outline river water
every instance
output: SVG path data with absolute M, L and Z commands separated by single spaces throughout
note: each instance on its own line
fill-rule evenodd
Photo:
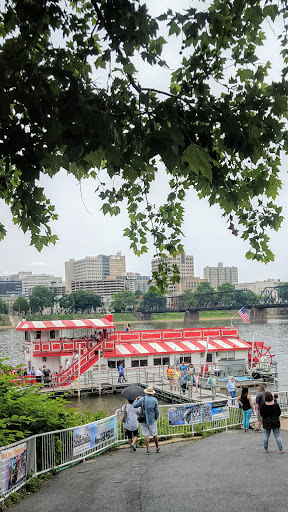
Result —
M 264 324 L 244 324 L 242 321 L 235 318 L 232 325 L 239 327 L 240 335 L 240 339 L 251 341 L 254 335 L 255 341 L 263 341 L 265 345 L 270 345 L 272 354 L 275 354 L 275 359 L 278 365 L 279 385 L 280 390 L 288 390 L 288 319 L 271 318 Z M 0 358 L 4 357 L 9 358 L 9 362 L 12 366 L 16 365 L 23 364 L 24 360 L 22 352 L 22 348 L 24 341 L 24 334 L 13 329 L 0 330 Z M 112 413 L 124 402 L 120 395 L 116 394 L 99 397 L 92 397 L 81 399 L 80 408 L 92 410 L 103 409 L 107 414 Z M 182 322 L 150 322 L 133 324 L 132 330 L 164 329 L 173 328 L 175 329 L 184 328 L 184 321 Z M 230 320 L 203 321 L 194 327 L 203 327 L 230 326 Z M 78 401 L 72 398 L 72 403 L 73 407 L 79 407 Z

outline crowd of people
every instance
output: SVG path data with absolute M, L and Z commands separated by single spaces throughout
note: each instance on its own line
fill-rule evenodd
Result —
M 166 376 L 169 382 L 171 391 L 174 387 L 174 389 L 180 392 L 180 391 L 185 395 L 186 391 L 188 391 L 188 395 L 191 396 L 193 387 L 194 385 L 197 391 L 199 387 L 199 376 L 195 369 L 194 365 L 184 362 L 180 364 L 173 367 L 169 364 L 166 372 Z
M 257 414 L 257 422 L 255 430 L 257 432 L 261 432 L 261 425 L 263 428 L 264 452 L 268 454 L 268 445 L 271 432 L 273 432 L 280 454 L 284 454 L 280 431 L 280 420 L 281 410 L 279 404 L 279 396 L 275 392 L 273 397 L 271 392 L 265 390 L 264 383 L 259 383 L 258 392 L 254 405 L 247 386 L 243 386 L 240 395 L 237 399 L 237 401 L 243 412 L 243 422 L 244 432 L 246 433 L 251 429 L 250 420 L 252 413 Z

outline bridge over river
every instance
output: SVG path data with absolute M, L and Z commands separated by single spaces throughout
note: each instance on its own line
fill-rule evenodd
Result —
M 199 312 L 208 311 L 238 311 L 244 306 L 246 310 L 250 310 L 250 323 L 262 323 L 267 321 L 267 309 L 277 309 L 286 308 L 288 311 L 288 286 L 283 285 L 275 287 L 265 287 L 260 296 L 249 301 L 249 295 L 246 296 L 242 290 L 237 290 L 225 292 L 221 292 L 195 293 L 189 300 L 184 294 L 170 296 L 166 296 L 166 305 L 161 307 L 154 306 L 149 309 L 142 308 L 140 312 L 134 313 L 137 318 L 143 320 L 150 320 L 152 313 L 184 312 L 184 324 L 187 325 L 199 322 Z M 281 288 L 281 294 L 278 292 Z M 247 304 L 245 300 L 248 300 Z

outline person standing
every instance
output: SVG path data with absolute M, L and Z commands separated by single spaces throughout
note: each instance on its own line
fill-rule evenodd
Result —
M 118 381 L 119 383 L 126 382 L 126 379 L 124 375 L 124 370 L 123 363 L 120 363 L 118 367 Z
M 158 400 L 154 397 L 155 393 L 154 389 L 149 385 L 144 391 L 146 397 L 137 397 L 133 404 L 134 408 L 141 408 L 145 415 L 145 421 L 141 424 L 141 428 L 146 448 L 146 454 L 150 456 L 149 435 L 153 436 L 156 448 L 156 452 L 159 453 L 161 449 L 158 442 L 157 421 L 159 414 Z
M 187 386 L 187 383 L 185 378 L 184 371 L 181 371 L 180 376 L 179 375 L 178 381 L 179 383 L 183 394 L 185 394 Z
M 280 454 L 284 453 L 282 447 L 282 442 L 280 434 L 280 420 L 281 410 L 279 405 L 275 402 L 271 393 L 267 391 L 264 397 L 264 402 L 261 406 L 260 411 L 263 424 L 264 444 L 264 450 L 266 454 L 268 451 L 268 444 L 270 435 L 272 429 Z
M 259 392 L 258 393 L 256 396 L 256 402 L 258 407 L 257 412 L 257 416 L 258 422 L 255 431 L 260 432 L 261 432 L 262 419 L 260 411 L 261 407 L 265 400 L 265 385 L 262 383 L 260 383 L 258 387 Z
M 196 392 L 198 391 L 199 383 L 199 377 L 198 373 L 195 373 L 194 377 L 195 383 Z
M 237 398 L 238 403 L 240 404 L 242 409 L 243 415 L 243 422 L 244 432 L 248 432 L 249 430 L 249 424 L 252 412 L 253 411 L 254 413 L 254 408 L 252 403 L 252 399 L 250 395 L 248 393 L 248 387 L 244 386 L 242 389 L 241 395 Z
M 35 372 L 34 367 L 33 365 L 30 369 L 30 376 L 35 376 Z
M 207 383 L 212 393 L 212 398 L 214 401 L 216 394 L 216 389 L 217 381 L 215 375 L 216 374 L 212 371 L 209 378 L 208 379 Z
M 179 391 L 180 391 L 179 380 L 180 375 L 180 371 L 178 366 L 175 367 L 177 368 L 175 368 L 173 377 L 174 381 L 174 388 Z
M 235 405 L 236 387 L 235 379 L 233 375 L 228 381 L 227 386 L 227 388 L 231 396 L 232 400 L 232 405 Z
M 170 387 L 170 391 L 172 389 L 174 378 L 174 371 L 171 365 L 169 365 L 167 369 L 166 374 Z
M 126 433 L 130 447 L 131 452 L 136 452 L 136 443 L 139 436 L 138 427 L 138 416 L 139 408 L 135 409 L 133 406 L 133 400 L 129 400 L 129 404 L 125 404 L 122 408 L 122 410 L 125 414 L 126 417 L 123 425 L 126 431 Z
M 185 379 L 187 383 L 188 389 L 188 394 L 190 399 L 192 399 L 193 385 L 194 387 L 195 381 L 193 373 L 193 369 L 190 369 L 188 373 L 186 374 Z
M 40 384 L 42 381 L 42 371 L 40 367 L 37 371 L 36 369 L 36 382 Z
M 67 370 L 71 363 L 70 362 L 67 357 L 65 360 L 65 362 L 64 366 L 65 370 Z
M 186 375 L 187 369 L 187 367 L 184 361 L 180 364 L 179 368 L 180 372 L 184 372 L 184 375 Z

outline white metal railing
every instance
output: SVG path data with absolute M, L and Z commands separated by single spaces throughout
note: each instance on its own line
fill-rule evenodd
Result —
M 37 476 L 53 469 L 67 466 L 103 451 L 118 444 L 126 441 L 123 424 L 120 420 L 119 409 L 114 415 L 88 424 L 52 432 L 35 435 L 25 439 L 0 448 L 0 502 L 8 496 L 23 486 L 31 476 Z M 166 405 L 159 405 L 158 436 L 163 439 L 178 436 L 192 436 L 206 432 L 231 428 L 242 424 L 242 413 L 238 406 L 231 404 L 229 398 L 228 403 L 229 414 L 227 418 L 214 419 L 198 423 L 173 425 L 169 424 L 169 413 L 178 409 L 186 409 L 190 406 L 207 406 L 207 402 L 186 404 Z M 288 415 L 288 391 L 282 391 L 278 393 L 282 415 Z M 256 421 L 255 415 L 250 421 Z M 141 438 L 141 424 L 139 424 Z M 252 400 L 255 402 L 255 395 Z

